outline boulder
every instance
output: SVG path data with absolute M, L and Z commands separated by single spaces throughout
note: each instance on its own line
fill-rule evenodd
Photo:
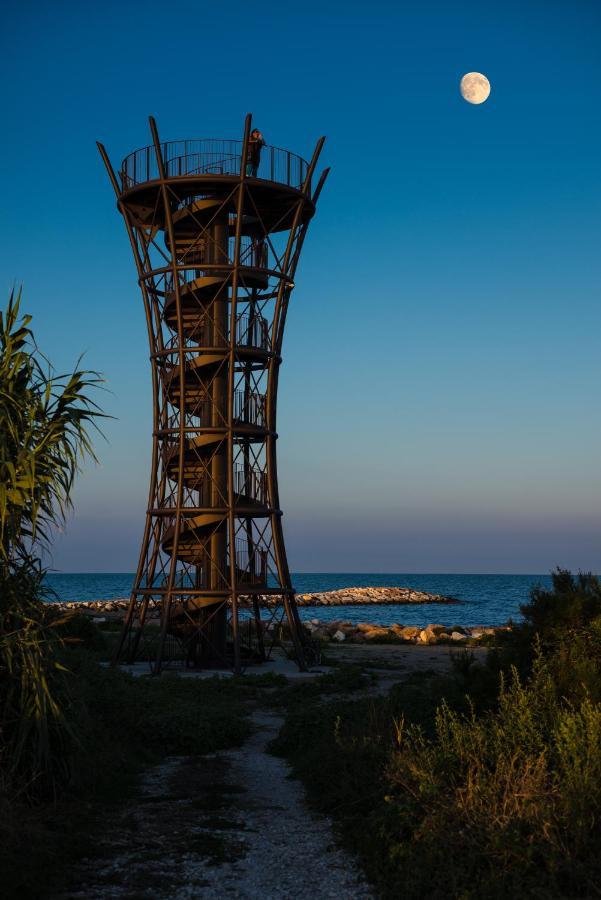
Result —
M 414 626 L 406 626 L 401 629 L 399 636 L 404 640 L 413 642 L 417 640 L 420 634 L 420 629 Z
M 426 644 L 431 644 L 436 642 L 437 636 L 428 628 L 427 628 L 420 631 L 419 636 L 419 642 Z
M 461 641 L 466 640 L 466 635 L 455 630 L 450 633 L 451 640 L 456 641 Z
M 389 630 L 383 627 L 375 626 L 371 630 L 364 632 L 364 636 L 366 640 L 371 640 L 387 638 L 390 636 Z
M 347 637 L 355 636 L 356 632 L 355 626 L 351 625 L 347 625 L 345 624 L 338 629 L 343 632 Z
M 332 635 L 332 639 L 339 642 L 342 642 L 346 640 L 346 635 L 343 631 L 339 630 L 338 630 Z
M 404 634 L 405 630 L 404 626 L 394 623 L 390 627 L 390 631 L 396 636 L 400 638 L 404 638 Z

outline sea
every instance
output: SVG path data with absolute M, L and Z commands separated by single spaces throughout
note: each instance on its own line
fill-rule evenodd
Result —
M 312 607 L 300 610 L 301 617 L 306 620 L 368 622 L 384 625 L 395 623 L 419 626 L 431 623 L 444 625 L 485 626 L 502 625 L 510 619 L 517 621 L 521 620 L 520 605 L 528 601 L 532 588 L 539 585 L 549 587 L 551 583 L 550 575 L 496 574 L 419 574 L 411 573 L 389 574 L 347 573 L 295 573 L 292 583 L 299 594 L 337 590 L 349 587 L 406 587 L 456 598 L 460 603 L 456 605 L 429 604 L 380 606 L 371 604 L 327 607 Z M 134 578 L 133 573 L 49 573 L 46 580 L 56 600 L 73 601 L 109 600 L 128 597 Z

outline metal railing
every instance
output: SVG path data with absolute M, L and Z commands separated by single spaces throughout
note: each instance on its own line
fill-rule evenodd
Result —
M 251 466 L 246 466 L 236 463 L 234 467 L 234 491 L 242 498 L 247 499 L 262 504 L 267 504 L 267 473 Z
M 256 314 L 252 316 L 246 315 L 241 315 L 236 317 L 236 341 L 237 345 L 261 349 L 262 350 L 268 350 L 270 345 L 269 324 L 265 318 Z
M 170 177 L 223 175 L 239 175 L 241 169 L 243 141 L 233 140 L 207 139 L 192 139 L 193 140 L 167 142 L 160 144 L 166 175 Z M 304 184 L 309 164 L 299 156 L 280 148 L 265 145 L 262 149 L 257 178 L 284 184 L 299 189 Z M 134 151 L 124 159 L 120 174 L 124 190 L 159 178 L 158 164 L 154 145 Z
M 174 254 L 176 261 L 189 268 L 179 270 L 180 283 L 186 284 L 205 274 L 213 273 L 201 271 L 203 266 L 222 266 L 227 268 L 234 265 L 235 245 L 235 237 L 229 237 L 227 255 L 218 248 L 211 246 L 207 240 L 201 237 L 185 243 L 180 241 Z M 240 239 L 240 266 L 265 269 L 269 267 L 269 259 L 268 246 L 265 241 L 253 239 L 244 235 Z M 166 292 L 173 291 L 173 273 L 168 271 L 165 275 Z
M 260 268 L 269 268 L 269 260 L 268 247 L 266 241 L 261 241 L 251 240 L 246 237 L 242 237 L 240 243 L 240 264 L 246 266 Z M 235 249 L 235 238 L 230 238 L 230 257 L 233 261 Z
M 234 463 L 234 492 L 239 496 L 240 500 L 253 501 L 263 505 L 267 504 L 268 492 L 267 473 L 254 466 Z M 214 482 L 208 465 L 199 460 L 195 463 L 185 462 L 184 467 L 189 473 L 187 477 L 197 495 L 197 506 L 202 507 L 213 507 L 213 490 Z M 163 465 L 178 465 L 179 459 L 178 451 L 179 447 L 177 441 L 164 441 L 161 451 Z M 190 469 L 196 470 L 190 474 Z M 221 505 L 218 500 L 217 506 Z
M 256 313 L 253 315 L 241 314 L 236 317 L 236 346 L 258 349 L 266 351 L 270 350 L 270 333 L 269 322 L 262 316 Z M 204 317 L 199 316 L 197 321 L 192 324 L 186 322 L 185 331 L 190 343 L 200 348 L 217 346 L 213 344 L 214 326 L 211 318 L 206 314 Z M 176 332 L 165 344 L 165 349 L 177 352 L 179 348 L 179 336 Z M 229 332 L 221 337 L 229 342 Z
M 213 404 L 210 398 L 186 395 L 185 410 L 186 420 L 198 420 L 198 422 L 194 421 L 194 425 L 206 428 L 212 427 L 213 423 Z M 181 413 L 177 412 L 168 417 L 167 422 L 167 428 L 172 429 L 179 428 Z M 225 423 L 225 411 L 219 415 L 216 425 L 219 426 Z
M 256 392 L 248 392 L 241 390 L 237 390 L 234 394 L 234 419 L 239 423 L 253 425 L 259 427 L 265 427 L 266 421 L 266 396 Z
M 259 584 L 266 585 L 268 574 L 268 552 L 265 548 L 254 547 L 249 554 L 249 550 L 248 543 L 243 540 L 236 540 L 236 566 L 239 583 L 248 585 L 255 584 Z
M 247 392 L 243 390 L 235 390 L 234 395 L 234 403 L 233 418 L 236 423 L 252 425 L 262 428 L 266 427 L 266 396 L 257 392 Z M 186 418 L 192 417 L 199 420 L 198 427 L 211 427 L 213 423 L 213 404 L 210 398 L 187 396 L 185 407 Z M 166 425 L 168 429 L 178 429 L 180 422 L 180 412 L 176 412 L 167 417 Z M 227 415 L 225 407 L 222 409 L 216 408 L 217 415 L 215 424 L 219 427 L 227 423 Z

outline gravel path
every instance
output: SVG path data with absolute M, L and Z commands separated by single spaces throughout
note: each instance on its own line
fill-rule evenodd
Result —
M 245 900 L 365 900 L 374 897 L 351 856 L 335 846 L 330 820 L 307 809 L 301 784 L 287 777 L 290 770 L 285 762 L 266 753 L 267 743 L 278 734 L 282 719 L 260 711 L 253 714 L 256 731 L 240 749 L 197 758 L 173 757 L 147 771 L 141 783 L 140 794 L 123 809 L 118 819 L 111 823 L 94 859 L 84 860 L 73 876 L 72 889 L 59 895 L 62 900 L 104 900 L 111 897 L 123 900 L 172 900 L 241 898 Z

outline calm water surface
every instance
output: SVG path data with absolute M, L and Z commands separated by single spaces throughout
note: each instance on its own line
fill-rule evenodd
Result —
M 367 621 L 385 625 L 396 622 L 408 625 L 421 625 L 433 622 L 448 626 L 455 624 L 472 625 L 491 625 L 502 624 L 510 618 L 520 619 L 519 606 L 526 601 L 533 586 L 539 584 L 550 586 L 551 580 L 548 575 L 483 575 L 318 573 L 298 573 L 293 576 L 294 586 L 299 593 L 335 590 L 347 587 L 408 587 L 458 598 L 462 604 L 450 606 L 431 604 L 415 606 L 340 606 L 301 610 L 301 618 L 327 620 L 342 619 L 353 622 Z M 129 595 L 134 576 L 130 573 L 76 574 L 54 574 L 48 575 L 48 583 L 60 600 L 69 601 L 125 598 Z

